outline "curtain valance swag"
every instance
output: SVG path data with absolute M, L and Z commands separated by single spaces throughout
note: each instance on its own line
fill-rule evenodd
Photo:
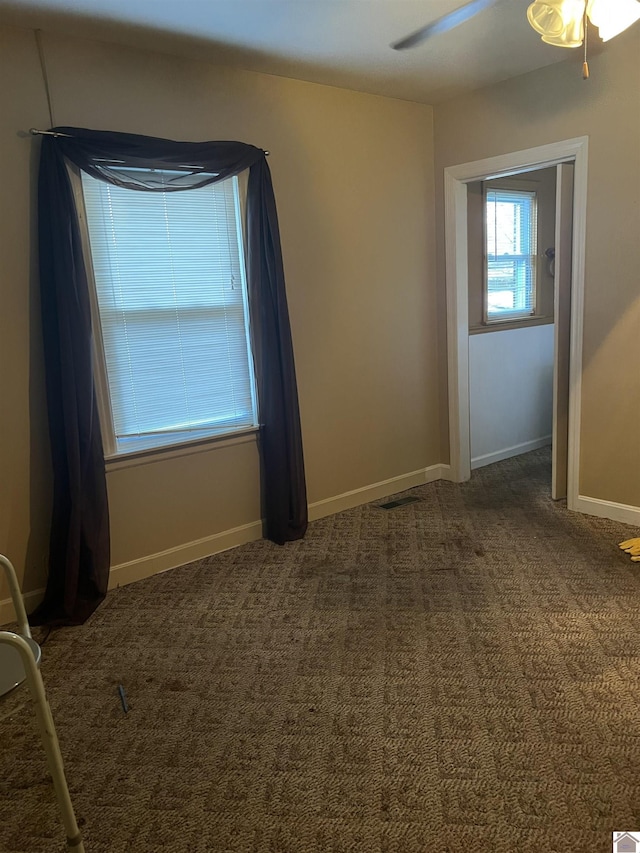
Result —
M 74 624 L 84 622 L 106 595 L 110 565 L 109 520 L 104 460 L 93 371 L 93 345 L 89 293 L 77 212 L 67 164 L 106 182 L 134 190 L 157 192 L 184 191 L 219 181 L 249 170 L 247 193 L 247 283 L 259 405 L 262 500 L 266 537 L 280 544 L 303 537 L 307 524 L 307 503 L 296 379 L 275 200 L 264 150 L 236 141 L 181 142 L 138 135 L 58 126 L 52 130 L 65 136 L 42 136 L 38 191 L 39 243 L 42 324 L 45 355 L 46 384 L 54 476 L 54 497 L 47 587 L 44 601 L 34 615 L 35 623 Z M 169 185 L 141 176 L 140 170 L 158 169 L 173 172 Z

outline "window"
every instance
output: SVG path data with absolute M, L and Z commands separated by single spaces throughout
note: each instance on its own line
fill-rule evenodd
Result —
M 485 193 L 486 286 L 485 291 L 485 322 L 489 323 L 527 318 L 536 315 L 536 290 L 537 216 L 537 197 L 535 192 L 504 189 L 487 189 Z
M 111 185 L 82 173 L 81 185 L 93 277 L 94 327 L 100 330 L 97 358 L 106 456 L 175 444 L 257 427 L 256 400 L 250 345 L 238 178 L 233 178 L 200 188 L 174 192 L 146 192 Z M 173 173 L 157 171 L 153 177 L 166 184 Z

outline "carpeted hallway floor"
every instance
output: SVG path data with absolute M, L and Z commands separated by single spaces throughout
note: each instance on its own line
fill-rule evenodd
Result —
M 475 472 L 472 482 L 459 486 L 443 482 L 410 490 L 422 501 L 386 513 L 372 504 L 312 523 L 306 539 L 283 548 L 260 541 L 115 591 L 85 627 L 53 632 L 43 649 L 43 672 L 88 853 L 183 851 L 238 853 L 553 853 L 611 853 L 611 830 L 640 830 L 640 570 L 616 546 L 637 531 L 608 521 L 572 514 L 549 499 L 549 452 L 540 450 Z M 0 851 L 50 853 L 64 849 L 64 837 L 35 729 L 15 712 L 27 692 L 19 691 L 0 706 L 0 741 Z M 123 682 L 132 709 L 124 716 L 115 686 Z

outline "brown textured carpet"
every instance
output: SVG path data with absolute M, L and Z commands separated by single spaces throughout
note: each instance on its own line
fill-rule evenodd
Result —
M 43 648 L 43 670 L 88 853 L 187 851 L 237 853 L 401 853 L 534 851 L 538 853 L 611 851 L 611 830 L 640 830 L 640 570 L 616 546 L 631 529 L 606 521 L 572 514 L 549 499 L 549 452 L 540 451 L 480 470 L 463 487 L 443 482 L 410 490 L 423 500 L 387 513 L 370 504 L 311 524 L 306 540 L 283 547 L 257 542 L 115 591 L 85 627 L 55 631 Z M 34 727 L 16 714 L 0 723 L 0 850 L 37 853 L 63 850 L 63 835 Z M 132 710 L 124 716 L 116 690 L 118 680 L 125 685 Z

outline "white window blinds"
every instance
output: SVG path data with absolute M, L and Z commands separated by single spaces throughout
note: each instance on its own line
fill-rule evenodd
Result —
M 485 198 L 486 210 L 486 321 L 517 319 L 535 314 L 536 301 L 537 205 L 535 192 L 497 189 L 487 189 Z
M 237 178 L 181 192 L 144 192 L 113 186 L 81 173 L 113 430 L 111 452 L 125 452 L 234 431 L 256 425 L 256 410 L 249 337 L 241 221 Z

